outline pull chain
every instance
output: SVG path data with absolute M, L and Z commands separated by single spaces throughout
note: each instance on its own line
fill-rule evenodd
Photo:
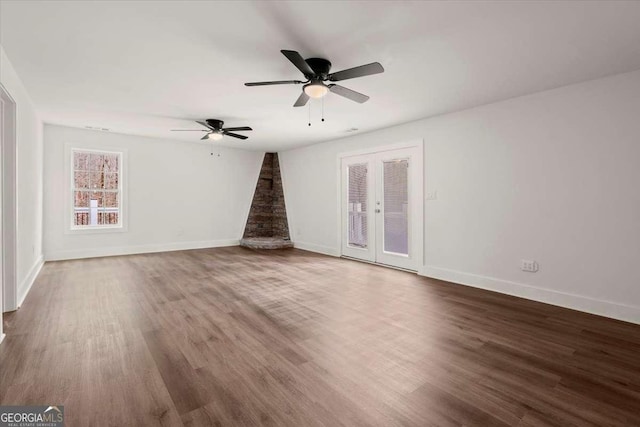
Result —
M 321 121 L 323 122 L 325 121 L 324 116 L 324 99 L 325 99 L 323 96 L 322 101 L 322 107 L 321 118 L 322 116 Z
M 308 113 L 308 126 L 311 126 L 311 101 L 309 101 L 308 106 L 309 104 Z

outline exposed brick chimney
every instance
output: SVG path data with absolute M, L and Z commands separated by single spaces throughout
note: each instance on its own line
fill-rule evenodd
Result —
M 267 249 L 288 247 L 292 246 L 289 234 L 284 196 L 278 157 L 278 153 L 266 153 L 262 165 L 244 233 L 241 245 L 250 247 Z

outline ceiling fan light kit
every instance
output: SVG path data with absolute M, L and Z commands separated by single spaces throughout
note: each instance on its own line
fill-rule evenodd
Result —
M 212 132 L 208 134 L 207 135 L 208 139 L 210 139 L 216 141 L 223 139 L 223 134 L 218 132 Z
M 307 84 L 303 88 L 305 94 L 312 98 L 321 98 L 325 96 L 329 92 L 329 88 L 321 82 L 319 81 Z

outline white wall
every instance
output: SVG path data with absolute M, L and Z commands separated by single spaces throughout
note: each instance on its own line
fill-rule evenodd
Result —
M 337 153 L 422 138 L 425 143 L 425 192 L 438 191 L 438 200 L 425 201 L 425 265 L 422 274 L 640 323 L 640 200 L 640 75 L 639 71 L 578 84 L 330 142 L 284 152 L 280 155 L 292 238 L 300 247 L 339 255 L 337 179 Z M 526 273 L 519 270 L 520 259 L 534 259 L 541 265 L 538 273 Z
M 16 103 L 17 178 L 17 281 L 18 285 L 16 303 L 20 305 L 43 264 L 42 249 L 42 184 L 43 178 L 42 169 L 43 144 L 42 123 L 30 98 L 21 81 L 1 46 L 0 47 L 0 82 L 9 93 Z
M 207 144 L 188 143 L 49 125 L 45 125 L 45 191 L 44 248 L 46 260 L 51 260 L 220 246 L 237 244 L 241 236 L 257 180 L 263 153 L 233 149 L 215 148 L 220 157 L 210 155 L 211 149 Z M 65 144 L 81 148 L 106 149 L 126 149 L 127 172 L 124 183 L 128 191 L 127 210 L 128 231 L 124 232 L 68 234 L 64 213 L 70 203 L 65 197 L 65 189 L 69 184 L 69 178 L 65 172 Z

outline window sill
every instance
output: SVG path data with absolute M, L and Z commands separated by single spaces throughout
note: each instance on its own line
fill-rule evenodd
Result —
M 101 226 L 79 227 L 72 227 L 65 230 L 65 234 L 94 234 L 113 233 L 117 233 L 126 232 L 127 228 L 122 225 L 118 226 Z

